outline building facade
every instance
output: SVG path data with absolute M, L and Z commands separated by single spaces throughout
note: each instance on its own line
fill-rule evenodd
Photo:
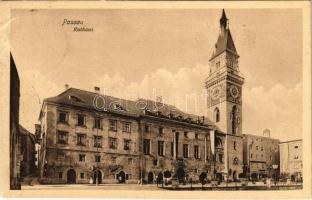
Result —
M 21 139 L 21 151 L 22 157 L 20 170 L 20 174 L 21 178 L 29 176 L 35 176 L 37 172 L 36 159 L 36 151 L 35 146 L 36 144 L 35 135 L 31 133 L 22 126 L 20 124 L 19 131 L 20 129 Z
M 277 139 L 270 138 L 270 135 L 265 131 L 263 136 L 259 136 L 247 134 L 243 134 L 243 144 L 244 170 L 244 176 L 253 179 L 258 179 L 270 177 L 271 178 L 275 178 L 279 173 L 279 140 Z
M 21 141 L 19 127 L 19 110 L 20 88 L 20 82 L 18 72 L 13 58 L 11 54 L 10 55 L 10 189 L 19 189 L 21 188 L 20 179 L 20 171 L 21 151 L 20 153 Z
M 280 154 L 280 173 L 288 178 L 291 178 L 292 181 L 302 181 L 303 160 L 302 155 L 303 155 L 302 148 L 302 140 L 294 140 L 290 141 L 282 142 L 279 144 Z
M 223 133 L 224 141 L 222 144 L 222 148 L 218 149 L 218 150 L 223 152 L 224 156 L 223 162 L 220 162 L 216 172 L 217 172 L 222 179 L 229 179 L 236 180 L 243 172 L 243 160 L 242 125 L 242 86 L 245 80 L 239 70 L 238 60 L 239 56 L 236 50 L 230 31 L 227 18 L 224 9 L 220 21 L 220 33 L 217 42 L 216 42 L 214 51 L 209 61 L 210 71 L 205 83 L 208 97 L 207 102 L 208 116 L 217 127 L 219 131 Z
M 154 183 L 158 179 L 170 178 L 174 177 L 184 182 L 189 178 L 197 179 L 201 173 L 211 173 L 211 156 L 209 132 L 213 127 L 207 118 L 184 113 L 175 107 L 157 102 L 142 99 L 132 101 L 101 95 L 97 92 L 90 92 L 71 88 L 55 97 L 45 99 L 40 113 L 41 129 L 40 133 L 41 139 L 40 160 L 39 164 L 40 172 L 41 183 L 135 183 L 139 182 Z

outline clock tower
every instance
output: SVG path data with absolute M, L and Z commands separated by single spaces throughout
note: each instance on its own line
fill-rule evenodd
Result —
M 210 68 L 208 77 L 206 79 L 205 84 L 207 91 L 207 102 L 208 116 L 215 124 L 219 132 L 223 133 L 225 138 L 224 151 L 224 166 L 222 172 L 228 178 L 233 179 L 237 178 L 239 173 L 242 173 L 243 158 L 242 141 L 242 86 L 245 80 L 239 70 L 239 61 L 238 63 L 239 56 L 236 50 L 229 27 L 229 23 L 224 10 L 222 10 L 222 14 L 220 20 L 220 32 L 213 52 L 209 62 L 209 66 Z

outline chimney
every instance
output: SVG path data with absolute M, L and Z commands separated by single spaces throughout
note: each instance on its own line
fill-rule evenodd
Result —
M 270 138 L 270 129 L 267 129 L 267 128 L 263 130 L 263 136 L 266 137 Z
M 100 93 L 100 87 L 95 86 L 94 89 L 94 90 L 96 93 Z
M 67 90 L 69 89 L 69 85 L 67 84 L 64 85 L 66 91 Z

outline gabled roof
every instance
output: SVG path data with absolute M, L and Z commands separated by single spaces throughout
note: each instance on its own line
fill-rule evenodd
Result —
M 173 105 L 165 104 L 146 99 L 141 98 L 135 101 L 105 95 L 97 93 L 74 88 L 70 88 L 62 93 L 54 97 L 44 99 L 44 102 L 48 102 L 58 104 L 72 106 L 76 106 L 89 109 L 100 112 L 102 111 L 126 115 L 134 117 L 146 116 L 147 115 L 159 117 L 168 118 L 185 122 L 190 123 L 196 123 L 200 122 L 202 126 L 203 125 L 213 125 L 213 123 L 206 117 L 185 113 L 174 106 Z
M 212 55 L 210 59 L 211 60 L 219 55 L 225 51 L 231 52 L 232 53 L 238 56 L 238 54 L 235 47 L 231 34 L 229 29 L 223 29 L 219 35 L 217 42 L 215 45 L 215 50 L 214 50 Z

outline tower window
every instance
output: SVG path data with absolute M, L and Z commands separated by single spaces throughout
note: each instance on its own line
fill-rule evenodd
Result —
M 217 69 L 220 68 L 220 61 L 219 61 L 216 63 L 216 67 Z
M 218 122 L 220 121 L 220 112 L 218 108 L 215 108 L 214 115 L 215 113 L 215 121 Z
M 235 106 L 233 106 L 231 114 L 232 124 L 232 134 L 236 134 L 237 122 L 237 107 Z

